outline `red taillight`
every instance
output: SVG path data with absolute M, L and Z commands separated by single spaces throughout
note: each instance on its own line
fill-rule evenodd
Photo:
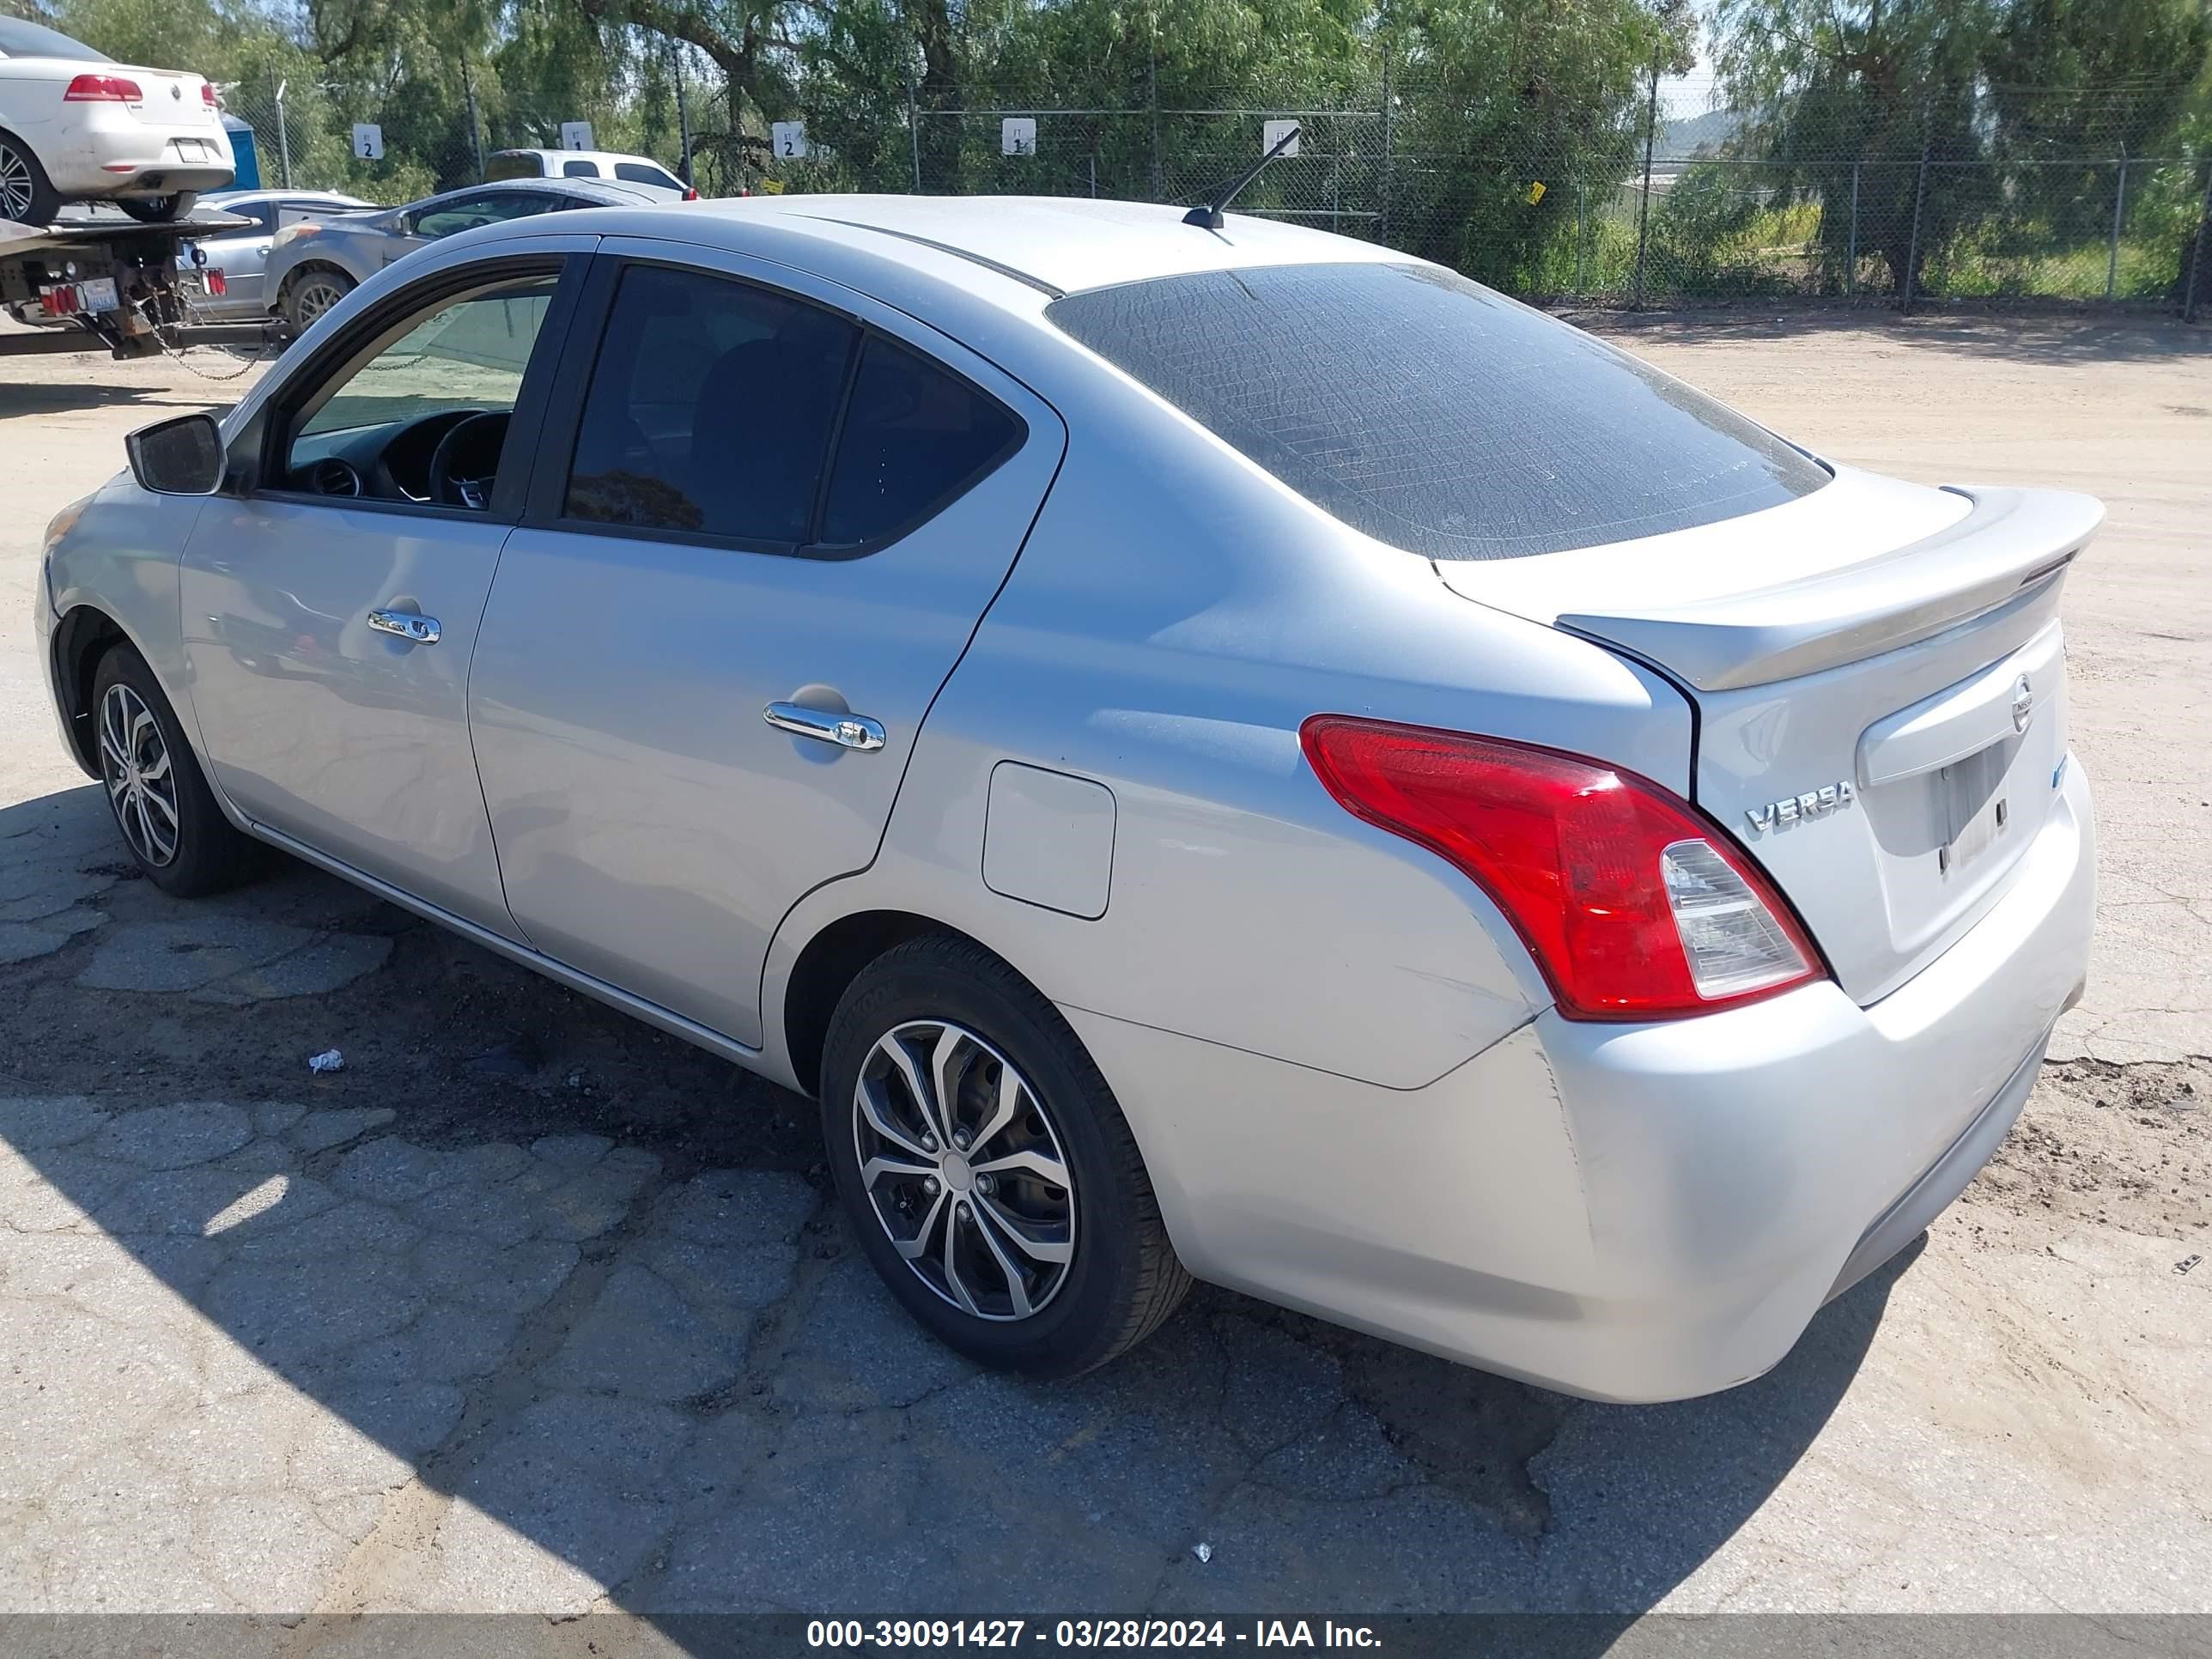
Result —
M 1584 1020 L 1644 1020 L 1707 1012 L 1757 1000 L 1821 976 L 1818 951 L 1768 883 L 1713 824 L 1662 787 L 1598 761 L 1498 739 L 1339 715 L 1315 715 L 1300 728 L 1303 749 L 1319 781 L 1348 811 L 1437 853 L 1483 888 L 1516 927 L 1552 988 L 1562 1015 Z
M 205 282 L 208 292 L 214 296 L 226 296 L 228 291 L 227 276 L 221 268 L 209 268 L 205 273 Z
M 216 92 L 213 84 L 204 81 L 201 85 L 201 96 L 204 105 L 210 109 L 218 108 L 218 100 Z
M 700 194 L 696 188 L 688 187 L 684 190 L 681 199 L 687 202 L 696 201 L 700 199 Z
M 125 77 L 109 74 L 82 74 L 74 78 L 64 94 L 64 101 L 109 101 L 136 103 L 143 101 L 143 92 L 137 83 Z

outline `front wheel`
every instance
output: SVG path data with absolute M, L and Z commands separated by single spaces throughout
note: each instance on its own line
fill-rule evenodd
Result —
M 861 972 L 841 1000 L 828 1032 L 823 1066 L 822 1111 L 829 1158 L 847 1215 L 872 1263 L 908 1312 L 950 1346 L 985 1364 L 1045 1377 L 1071 1376 L 1106 1363 L 1149 1334 L 1177 1307 L 1191 1283 L 1170 1245 L 1138 1146 L 1107 1085 L 1057 1010 L 997 957 L 969 941 L 930 935 L 896 947 Z
M 94 712 L 101 775 L 114 816 L 133 858 L 148 879 L 170 894 L 185 898 L 210 894 L 237 884 L 254 870 L 259 845 L 239 831 L 223 815 L 185 738 L 174 711 L 143 659 L 129 645 L 109 648 L 95 673 Z
M 198 203 L 198 192 L 180 191 L 151 198 L 118 198 L 115 203 L 130 218 L 143 223 L 167 223 L 186 217 Z

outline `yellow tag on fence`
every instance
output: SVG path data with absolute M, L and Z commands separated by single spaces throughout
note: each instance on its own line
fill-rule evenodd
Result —
M 1525 199 L 1528 204 L 1534 205 L 1540 203 L 1546 192 L 1546 185 L 1540 180 L 1532 183 L 1527 192 Z
M 760 182 L 760 189 L 766 194 L 783 194 L 786 187 L 781 179 L 764 178 Z

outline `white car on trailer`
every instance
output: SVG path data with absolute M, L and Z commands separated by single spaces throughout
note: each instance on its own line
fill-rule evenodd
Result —
M 110 201 L 136 220 L 159 223 L 187 215 L 200 192 L 228 185 L 234 177 L 234 161 L 213 86 L 198 75 L 118 64 L 82 43 L 40 24 L 0 15 L 0 220 L 27 226 L 52 222 L 64 202 Z

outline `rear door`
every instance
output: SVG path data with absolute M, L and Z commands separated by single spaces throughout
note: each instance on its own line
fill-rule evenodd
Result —
M 477 757 L 512 913 L 533 945 L 559 960 L 748 1045 L 761 1042 L 758 992 L 768 943 L 788 908 L 811 888 L 872 861 L 921 720 L 1019 550 L 1059 462 L 1065 433 L 1050 409 L 979 358 L 894 309 L 788 268 L 696 246 L 609 239 L 564 363 L 525 523 L 508 541 L 483 621 L 469 690 Z

